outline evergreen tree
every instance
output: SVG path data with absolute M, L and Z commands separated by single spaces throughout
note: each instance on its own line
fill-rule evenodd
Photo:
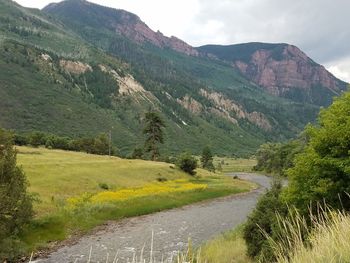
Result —
M 208 146 L 203 149 L 201 158 L 202 168 L 206 169 L 210 171 L 215 171 L 215 168 L 213 164 L 213 157 L 210 149 Z
M 28 184 L 25 176 L 21 168 L 16 165 L 16 157 L 17 153 L 13 146 L 13 139 L 11 134 L 0 129 L 0 260 L 14 253 L 14 241 L 24 226 L 33 217 L 32 202 L 32 198 L 27 192 L 27 186 Z
M 165 126 L 164 122 L 156 112 L 147 112 L 145 116 L 145 123 L 146 123 L 144 128 L 143 133 L 146 134 L 145 148 L 145 152 L 150 152 L 151 154 L 151 159 L 155 161 L 159 156 L 159 151 L 158 144 L 163 143 L 164 143 L 164 138 L 163 129 Z

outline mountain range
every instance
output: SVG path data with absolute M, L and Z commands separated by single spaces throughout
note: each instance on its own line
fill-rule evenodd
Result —
M 25 8 L 10 0 L 0 0 L 0 112 L 0 126 L 22 133 L 38 130 L 73 137 L 92 135 L 111 130 L 113 141 L 122 154 L 129 154 L 135 147 L 142 146 L 143 140 L 142 129 L 144 113 L 150 110 L 158 111 L 166 123 L 166 141 L 162 149 L 163 153 L 172 154 L 187 150 L 197 153 L 208 144 L 216 154 L 236 155 L 241 156 L 251 154 L 262 142 L 283 140 L 293 137 L 309 122 L 314 121 L 320 108 L 329 105 L 334 97 L 345 91 L 348 84 L 338 79 L 296 47 L 288 44 L 249 43 L 228 46 L 212 45 L 194 47 L 175 37 L 168 37 L 159 32 L 154 32 L 136 15 L 126 11 L 101 6 L 82 0 L 68 0 L 48 5 L 42 10 Z

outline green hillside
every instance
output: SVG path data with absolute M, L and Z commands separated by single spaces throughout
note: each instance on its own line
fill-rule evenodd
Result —
M 123 11 L 102 7 L 82 1 L 66 1 L 58 6 L 52 5 L 43 12 L 38 10 L 24 8 L 11 1 L 0 0 L 0 30 L 1 34 L 0 59 L 0 91 L 1 95 L 0 110 L 7 113 L 0 116 L 0 126 L 22 132 L 37 130 L 73 137 L 92 135 L 112 130 L 113 142 L 122 154 L 129 154 L 135 147 L 143 145 L 142 127 L 144 113 L 150 109 L 158 111 L 166 123 L 166 141 L 162 149 L 162 153 L 173 154 L 187 149 L 198 154 L 205 145 L 209 145 L 216 154 L 235 155 L 250 155 L 262 142 L 274 140 L 284 140 L 291 137 L 300 131 L 306 123 L 314 120 L 319 108 L 318 106 L 294 102 L 270 95 L 243 77 L 224 62 L 200 56 L 196 57 L 186 55 L 167 48 L 161 48 L 149 43 L 140 44 L 116 33 L 110 25 L 120 23 L 128 23 L 139 17 Z M 123 18 L 128 13 L 128 20 Z

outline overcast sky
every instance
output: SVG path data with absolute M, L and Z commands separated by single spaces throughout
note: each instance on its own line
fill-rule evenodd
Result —
M 317 62 L 322 64 L 340 79 L 350 82 L 350 0 L 221 0 L 217 1 L 207 0 L 94 0 L 89 1 L 103 5 L 127 10 L 136 14 L 154 30 L 158 30 L 168 36 L 177 36 L 195 47 L 206 44 L 232 44 L 256 41 L 261 42 L 288 43 L 296 45 Z M 41 8 L 53 1 L 48 0 L 15 0 L 22 6 Z

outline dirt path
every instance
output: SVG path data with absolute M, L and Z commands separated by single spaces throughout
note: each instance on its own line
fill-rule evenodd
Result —
M 50 254 L 48 258 L 35 261 L 38 262 L 87 262 L 91 251 L 91 258 L 90 262 L 106 262 L 107 255 L 109 259 L 108 262 L 112 262 L 118 250 L 118 263 L 123 262 L 132 261 L 134 253 L 139 258 L 143 247 L 143 257 L 149 260 L 153 233 L 153 256 L 160 261 L 163 258 L 168 259 L 178 251 L 185 250 L 188 244 L 188 238 L 191 238 L 192 244 L 197 246 L 206 241 L 223 232 L 231 229 L 245 221 L 246 217 L 256 204 L 258 198 L 266 189 L 270 184 L 270 178 L 260 175 L 241 173 L 236 173 L 229 176 L 237 175 L 239 178 L 256 182 L 262 187 L 249 193 L 222 198 L 216 200 L 204 202 L 166 211 L 138 217 L 125 219 L 109 225 L 104 229 L 92 235 L 82 237 L 76 244 L 69 246 L 65 246 Z

